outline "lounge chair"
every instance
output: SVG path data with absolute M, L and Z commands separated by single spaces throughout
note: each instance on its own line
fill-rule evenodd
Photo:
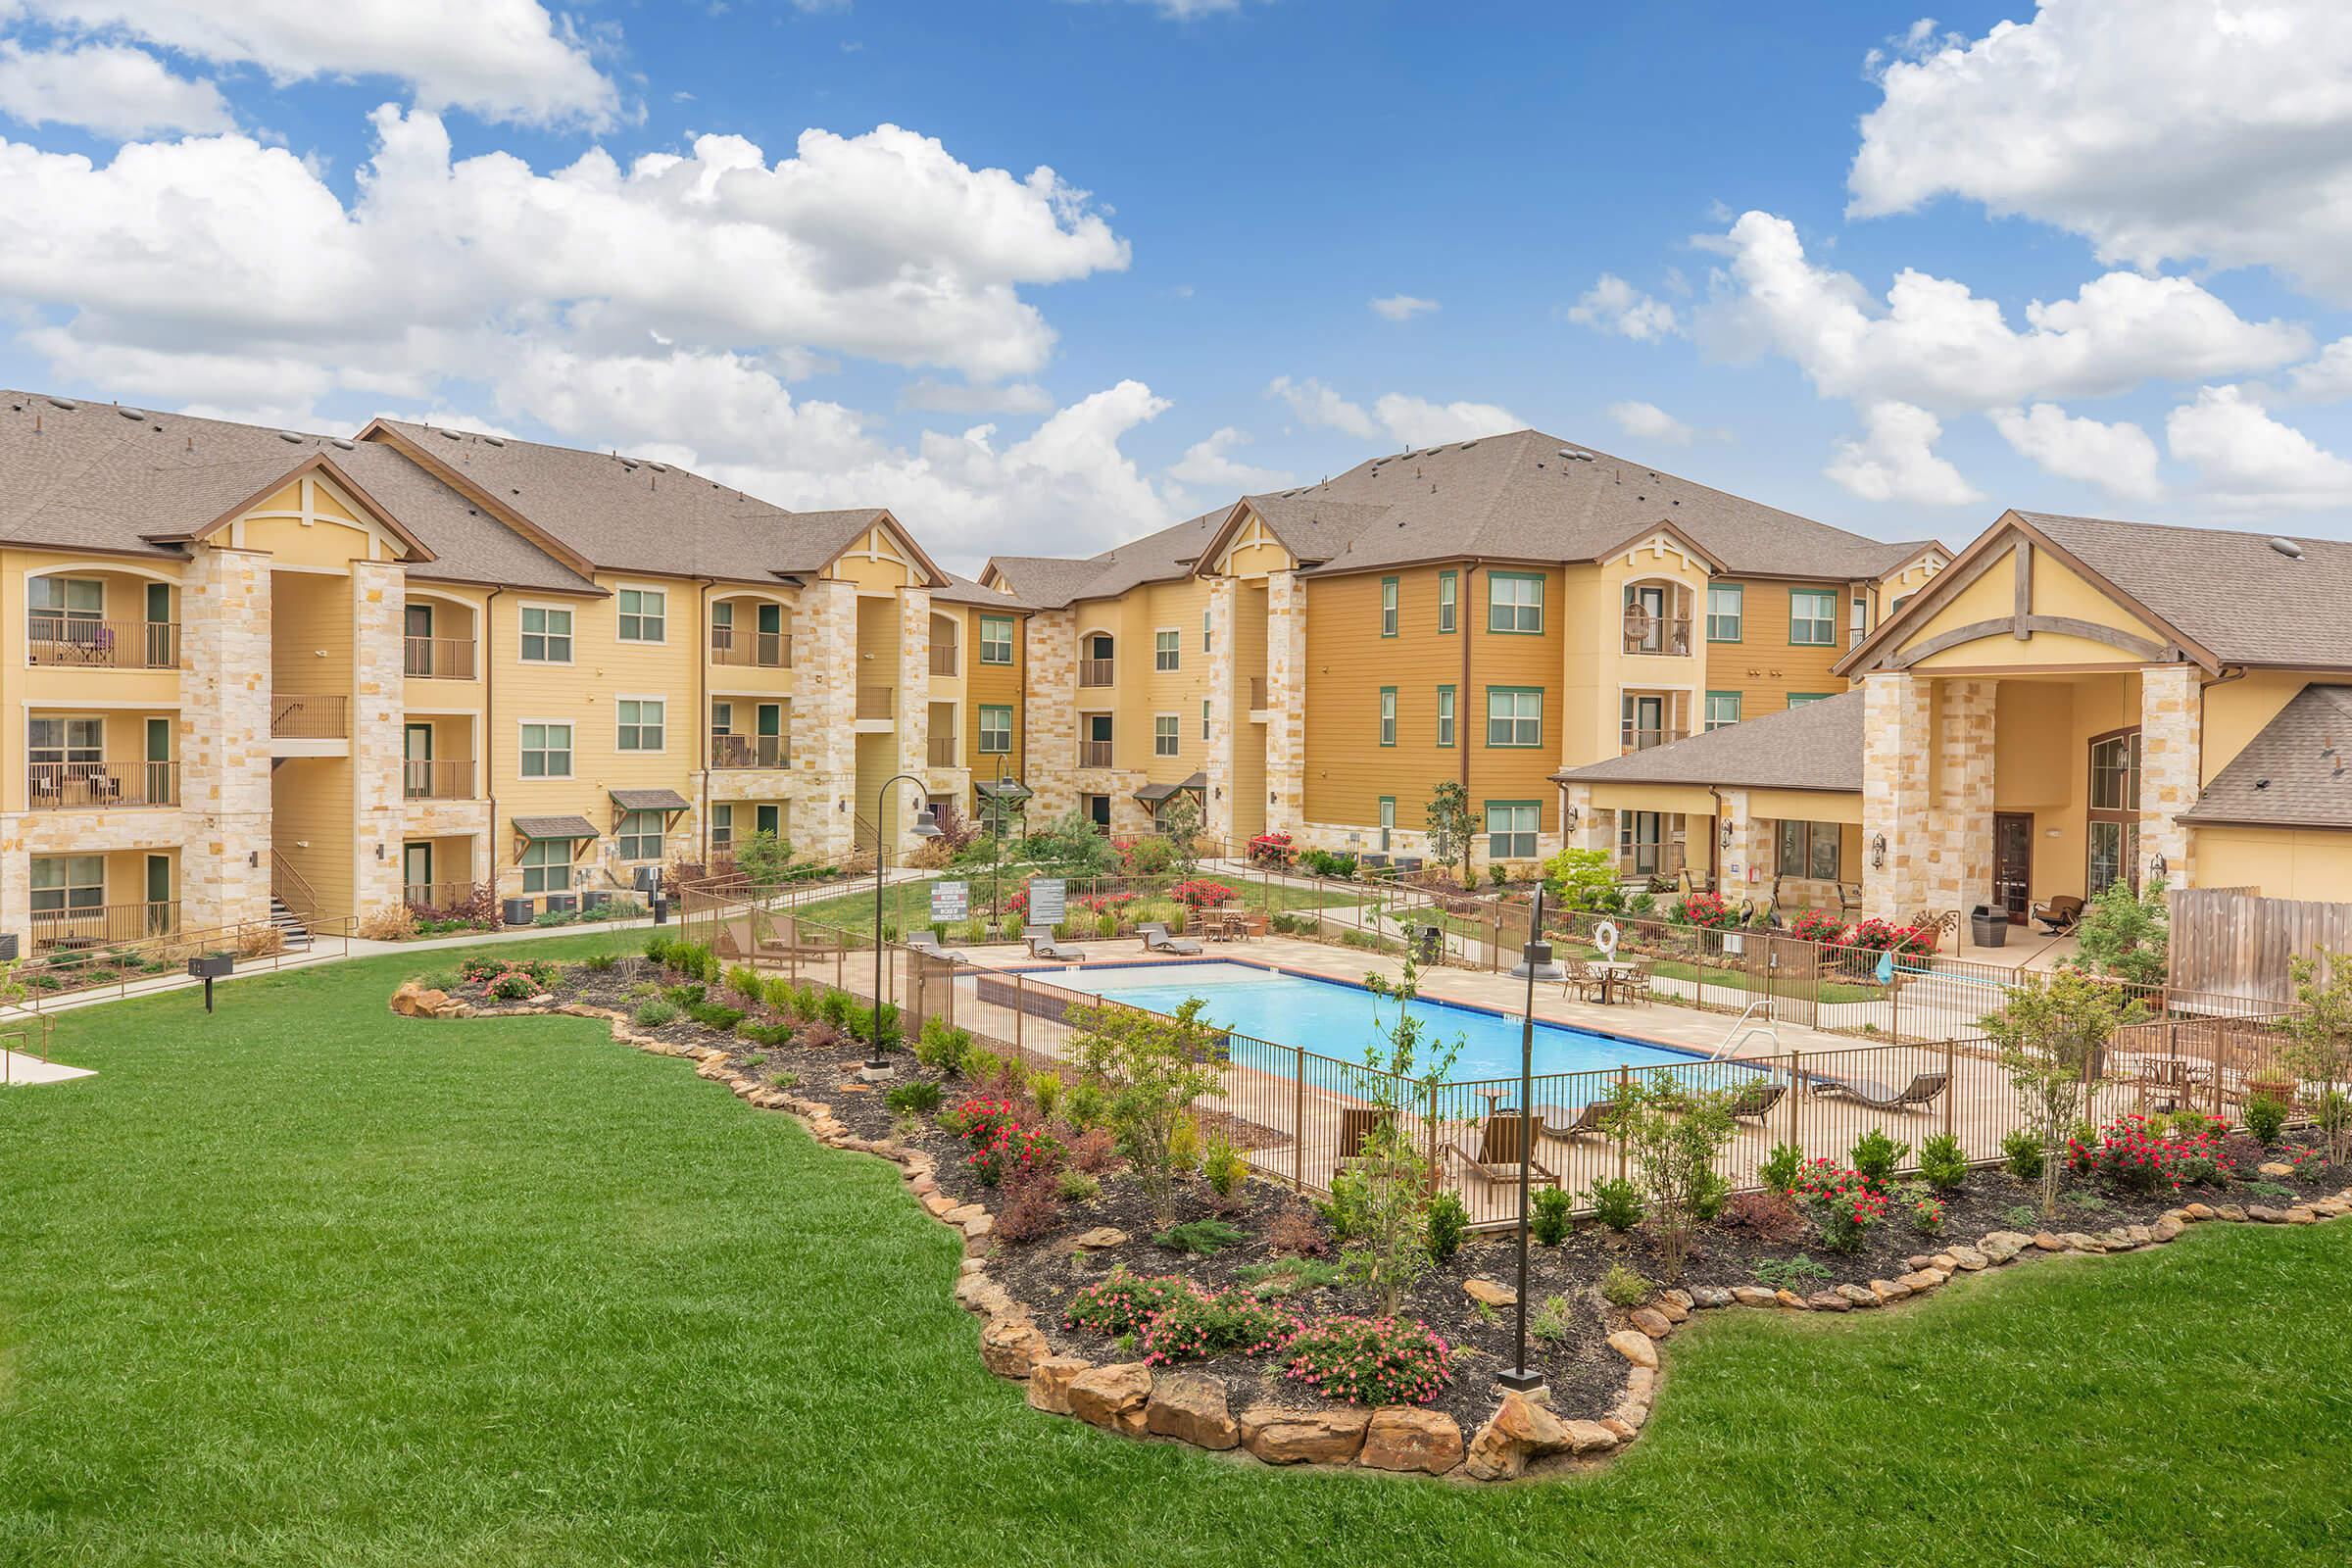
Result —
M 1484 1122 L 1475 1158 L 1457 1143 L 1446 1143 L 1441 1152 L 1441 1158 L 1449 1155 L 1463 1163 L 1466 1173 L 1489 1182 L 1517 1184 L 1522 1156 L 1522 1141 L 1530 1119 L 1515 1111 L 1493 1113 Z M 1532 1184 L 1556 1187 L 1561 1184 L 1558 1175 L 1530 1157 L 1529 1173 Z
M 1204 951 L 1199 941 L 1171 936 L 1165 923 L 1159 922 L 1139 923 L 1137 929 L 1147 951 L 1178 956 L 1199 955 Z
M 1735 1119 L 1750 1119 L 1762 1122 L 1787 1093 L 1787 1084 L 1761 1080 L 1738 1091 L 1727 1108 Z
M 2083 899 L 2070 895 L 2061 895 L 2033 905 L 2029 911 L 2030 917 L 2042 925 L 2046 933 L 2055 936 L 2070 933 L 2080 921 L 2083 908 Z
M 1824 1078 L 1815 1081 L 1811 1087 L 1817 1096 L 1841 1096 L 1870 1108 L 1882 1110 L 1929 1110 L 1948 1086 L 1948 1075 L 1940 1071 L 1917 1073 L 1904 1089 L 1890 1094 L 1882 1086 L 1870 1082 Z
M 908 933 L 905 939 L 906 946 L 931 957 L 958 965 L 964 965 L 969 961 L 963 953 L 941 949 L 936 928 L 927 928 Z
M 1595 1100 L 1571 1112 L 1560 1106 L 1544 1105 L 1536 1107 L 1539 1135 L 1570 1142 L 1585 1136 L 1608 1137 L 1603 1118 L 1611 1103 L 1608 1100 Z
M 1365 1144 L 1377 1125 L 1380 1112 L 1368 1107 L 1343 1107 L 1340 1113 L 1339 1145 L 1336 1157 L 1342 1166 L 1359 1156 Z
M 1025 925 L 1023 934 L 1024 940 L 1032 956 L 1071 962 L 1083 961 L 1086 956 L 1083 950 L 1057 943 L 1051 925 Z

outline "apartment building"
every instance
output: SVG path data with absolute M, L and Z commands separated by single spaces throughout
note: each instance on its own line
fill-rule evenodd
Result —
M 1836 663 L 1948 562 L 1940 545 L 1879 543 L 1532 430 L 1373 459 L 1317 486 L 1251 497 L 1089 559 L 997 557 L 980 581 L 1029 605 L 1032 784 L 1045 810 L 1079 806 L 1114 832 L 1142 831 L 1180 794 L 1197 799 L 1210 832 L 1233 840 L 1280 828 L 1308 844 L 1400 857 L 1427 854 L 1427 803 L 1442 780 L 1462 784 L 1482 830 L 1477 859 L 1533 860 L 1562 843 L 1558 769 L 1651 748 L 1844 692 Z M 1669 871 L 1687 854 L 1682 814 L 1635 815 L 1624 822 L 1627 862 Z

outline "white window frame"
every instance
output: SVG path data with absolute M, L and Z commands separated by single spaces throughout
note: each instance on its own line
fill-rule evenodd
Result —
M 544 780 L 565 780 L 574 777 L 577 740 L 576 726 L 572 720 L 531 717 L 517 719 L 517 776 L 526 783 Z M 549 729 L 561 728 L 564 733 L 564 745 L 562 752 L 565 759 L 564 770 L 561 772 L 545 771 L 535 774 L 524 771 L 524 758 L 534 750 L 526 745 L 527 731 L 534 727 Z M 541 747 L 535 749 L 543 759 L 555 753 L 556 749 L 546 744 L 547 737 L 543 735 Z
M 1176 758 L 1181 755 L 1182 718 L 1180 713 L 1153 713 L 1152 753 L 1154 757 Z
M 731 847 L 733 840 L 733 803 L 712 803 L 710 810 L 710 842 L 713 850 Z
M 521 891 L 526 895 L 564 891 L 569 891 L 577 861 L 577 843 L 568 839 L 534 839 L 526 842 L 517 858 L 517 864 L 521 871 Z M 552 880 L 551 875 L 559 869 L 558 864 L 545 858 L 535 861 L 531 856 L 543 846 L 559 847 L 562 855 L 560 880 Z
M 1200 650 L 1204 655 L 1213 651 L 1212 628 L 1212 608 L 1204 607 L 1201 617 L 1201 641 Z
M 667 589 L 638 583 L 616 585 L 613 598 L 615 641 L 650 646 L 666 646 Z M 653 596 L 659 603 L 658 612 L 649 618 L 641 603 L 639 610 L 633 612 L 622 610 L 623 599 L 630 594 Z M 655 638 L 642 635 L 644 621 L 648 618 L 659 620 L 662 634 Z M 632 613 L 639 622 L 639 635 L 629 635 L 623 620 Z
M 615 726 L 615 751 L 632 755 L 659 755 L 666 751 L 666 700 L 664 696 L 649 694 L 617 694 L 614 701 Z M 623 716 L 623 706 L 627 704 L 640 704 L 641 713 L 633 726 Z M 644 704 L 652 704 L 660 710 L 655 722 L 649 727 L 641 714 Z M 643 731 L 648 727 L 655 728 L 662 744 L 650 746 L 642 745 Z M 625 731 L 633 727 L 638 731 L 640 744 L 632 745 L 626 741 Z
M 1176 672 L 1181 669 L 1182 628 L 1155 628 L 1153 633 L 1154 643 L 1154 672 Z
M 983 664 L 1008 666 L 1014 662 L 1013 652 L 1017 639 L 1015 634 L 1016 618 L 1010 615 L 995 615 L 983 613 L 979 618 L 979 647 L 978 662 Z M 1001 626 L 1005 634 L 1001 642 L 990 637 L 991 626 Z M 1003 648 L 1003 658 L 990 657 L 993 648 Z
M 624 812 L 613 833 L 616 854 L 624 862 L 638 863 L 659 861 L 665 858 L 666 826 L 661 810 L 634 809 Z M 651 833 L 654 851 L 651 855 L 631 854 L 629 846 L 633 839 L 641 850 L 647 837 L 642 819 L 650 819 L 653 825 Z M 640 831 L 630 832 L 635 825 Z
M 975 718 L 977 754 L 985 756 L 1009 756 L 1012 749 L 1012 706 L 1008 704 L 978 704 Z M 992 730 L 989 719 L 997 715 L 1003 716 L 1004 724 L 1002 730 Z M 997 737 L 1001 744 L 991 744 L 992 736 Z
M 540 602 L 524 602 L 517 607 L 517 659 L 519 662 L 564 666 L 573 664 L 576 648 L 577 620 L 574 606 Z M 544 657 L 547 645 L 559 635 L 544 628 L 539 634 L 528 631 L 525 623 L 529 614 L 535 612 L 548 615 L 560 614 L 565 617 L 565 629 L 561 638 L 564 646 L 564 658 L 557 659 Z M 542 657 L 534 659 L 525 652 L 526 639 L 535 635 L 542 640 Z

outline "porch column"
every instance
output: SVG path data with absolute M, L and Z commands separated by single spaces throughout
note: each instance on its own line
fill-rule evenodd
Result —
M 395 563 L 355 561 L 352 565 L 355 696 L 351 742 L 356 830 L 354 846 L 353 913 L 359 916 L 401 906 L 403 895 L 403 837 L 406 817 L 404 759 L 405 683 L 405 569 Z
M 1592 802 L 1592 786 L 1583 782 L 1564 785 L 1562 793 L 1564 843 L 1567 848 L 1614 853 L 1617 833 L 1614 810 L 1595 808 Z M 1565 827 L 1569 812 L 1575 815 L 1576 824 L 1572 830 Z
M 1926 906 L 1934 910 L 1960 909 L 1964 915 L 1974 905 L 1990 901 L 1993 881 L 1993 818 L 1995 779 L 1995 710 L 1999 683 L 1989 680 L 1952 680 L 1939 683 L 1939 723 L 1935 734 L 1936 800 L 1931 822 L 1929 870 L 1923 894 Z
M 1236 804 L 1232 795 L 1235 789 L 1237 731 L 1247 716 L 1237 714 L 1235 702 L 1236 611 L 1239 584 L 1235 578 L 1220 577 L 1210 580 L 1208 608 L 1210 652 L 1206 655 L 1208 669 L 1207 799 L 1203 805 L 1203 832 L 1229 845 L 1235 837 Z
M 271 638 L 270 559 L 266 554 L 205 546 L 196 549 L 182 578 L 181 709 L 177 725 L 185 818 L 181 870 L 182 927 L 194 930 L 268 919 L 270 910 L 271 829 L 270 742 Z
M 2194 664 L 2179 663 L 2144 668 L 2141 673 L 2141 764 L 2138 844 L 2142 888 L 2157 875 L 2156 862 L 2161 857 L 2165 883 L 2174 888 L 2194 886 L 2190 831 L 2179 818 L 2196 803 L 2201 789 L 2201 737 L 2198 726 L 2200 676 Z
M 1039 827 L 1072 810 L 1078 803 L 1074 777 L 1076 761 L 1076 642 L 1074 611 L 1063 609 L 1032 613 L 1025 621 L 1023 660 L 1027 683 L 1020 743 L 1021 778 L 1034 793 L 1027 811 L 1028 823 Z
M 1731 828 L 1730 845 L 1718 850 L 1721 871 L 1718 890 L 1726 899 L 1768 895 L 1774 871 L 1774 823 L 1753 813 L 1747 790 L 1726 789 L 1718 791 L 1724 815 L 1709 824 L 1720 847 L 1725 824 Z
M 1931 819 L 1932 702 L 1927 681 L 1904 672 L 1874 673 L 1865 678 L 1863 812 L 1864 846 L 1863 884 L 1865 912 L 1893 920 L 1914 911 L 1927 903 L 1927 848 L 1924 841 Z
M 797 850 L 839 864 L 852 854 L 855 831 L 857 762 L 855 720 L 858 675 L 857 585 L 848 581 L 816 580 L 804 586 L 795 608 L 794 662 L 798 669 L 790 727 L 791 777 L 796 790 L 789 835 Z M 696 721 L 708 727 L 708 710 Z
M 1295 571 L 1273 572 L 1268 579 L 1267 662 L 1268 678 L 1267 779 L 1267 830 L 1297 832 L 1304 821 L 1305 752 L 1303 734 L 1304 722 L 1306 590 Z M 1457 696 L 1457 732 L 1460 728 L 1466 693 Z

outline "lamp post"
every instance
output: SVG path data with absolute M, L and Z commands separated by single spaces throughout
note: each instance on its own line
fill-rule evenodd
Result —
M 890 1065 L 882 1053 L 880 1020 L 886 1001 L 884 974 L 886 944 L 884 933 L 884 902 L 886 852 L 883 821 L 887 810 L 890 790 L 903 781 L 923 785 L 923 779 L 903 772 L 882 783 L 877 795 L 876 833 L 876 865 L 875 976 L 872 1025 L 869 1031 L 869 1047 L 866 1070 L 869 1075 L 888 1072 Z M 919 838 L 939 837 L 935 815 L 927 804 L 918 809 L 911 830 Z
M 999 755 L 995 783 L 990 795 L 990 808 L 994 817 L 992 866 L 991 924 L 1001 927 L 1001 873 L 1004 849 L 1004 815 L 1008 801 L 1025 814 L 1026 804 L 1032 793 L 1017 777 L 1012 780 L 1012 793 L 1005 791 L 1005 757 Z
M 1496 1374 L 1496 1383 L 1506 1390 L 1524 1393 L 1543 1386 L 1544 1377 L 1528 1366 L 1527 1340 L 1529 1282 L 1530 1192 L 1534 1120 L 1532 1114 L 1532 1068 L 1535 986 L 1539 979 L 1562 979 L 1563 971 L 1553 962 L 1550 945 L 1543 940 L 1544 887 L 1540 881 L 1535 892 L 1529 938 L 1524 947 L 1522 961 L 1509 972 L 1514 979 L 1524 977 L 1527 983 L 1522 1035 L 1522 1079 L 1519 1104 L 1521 1152 L 1517 1194 L 1515 1345 L 1512 1364 Z

